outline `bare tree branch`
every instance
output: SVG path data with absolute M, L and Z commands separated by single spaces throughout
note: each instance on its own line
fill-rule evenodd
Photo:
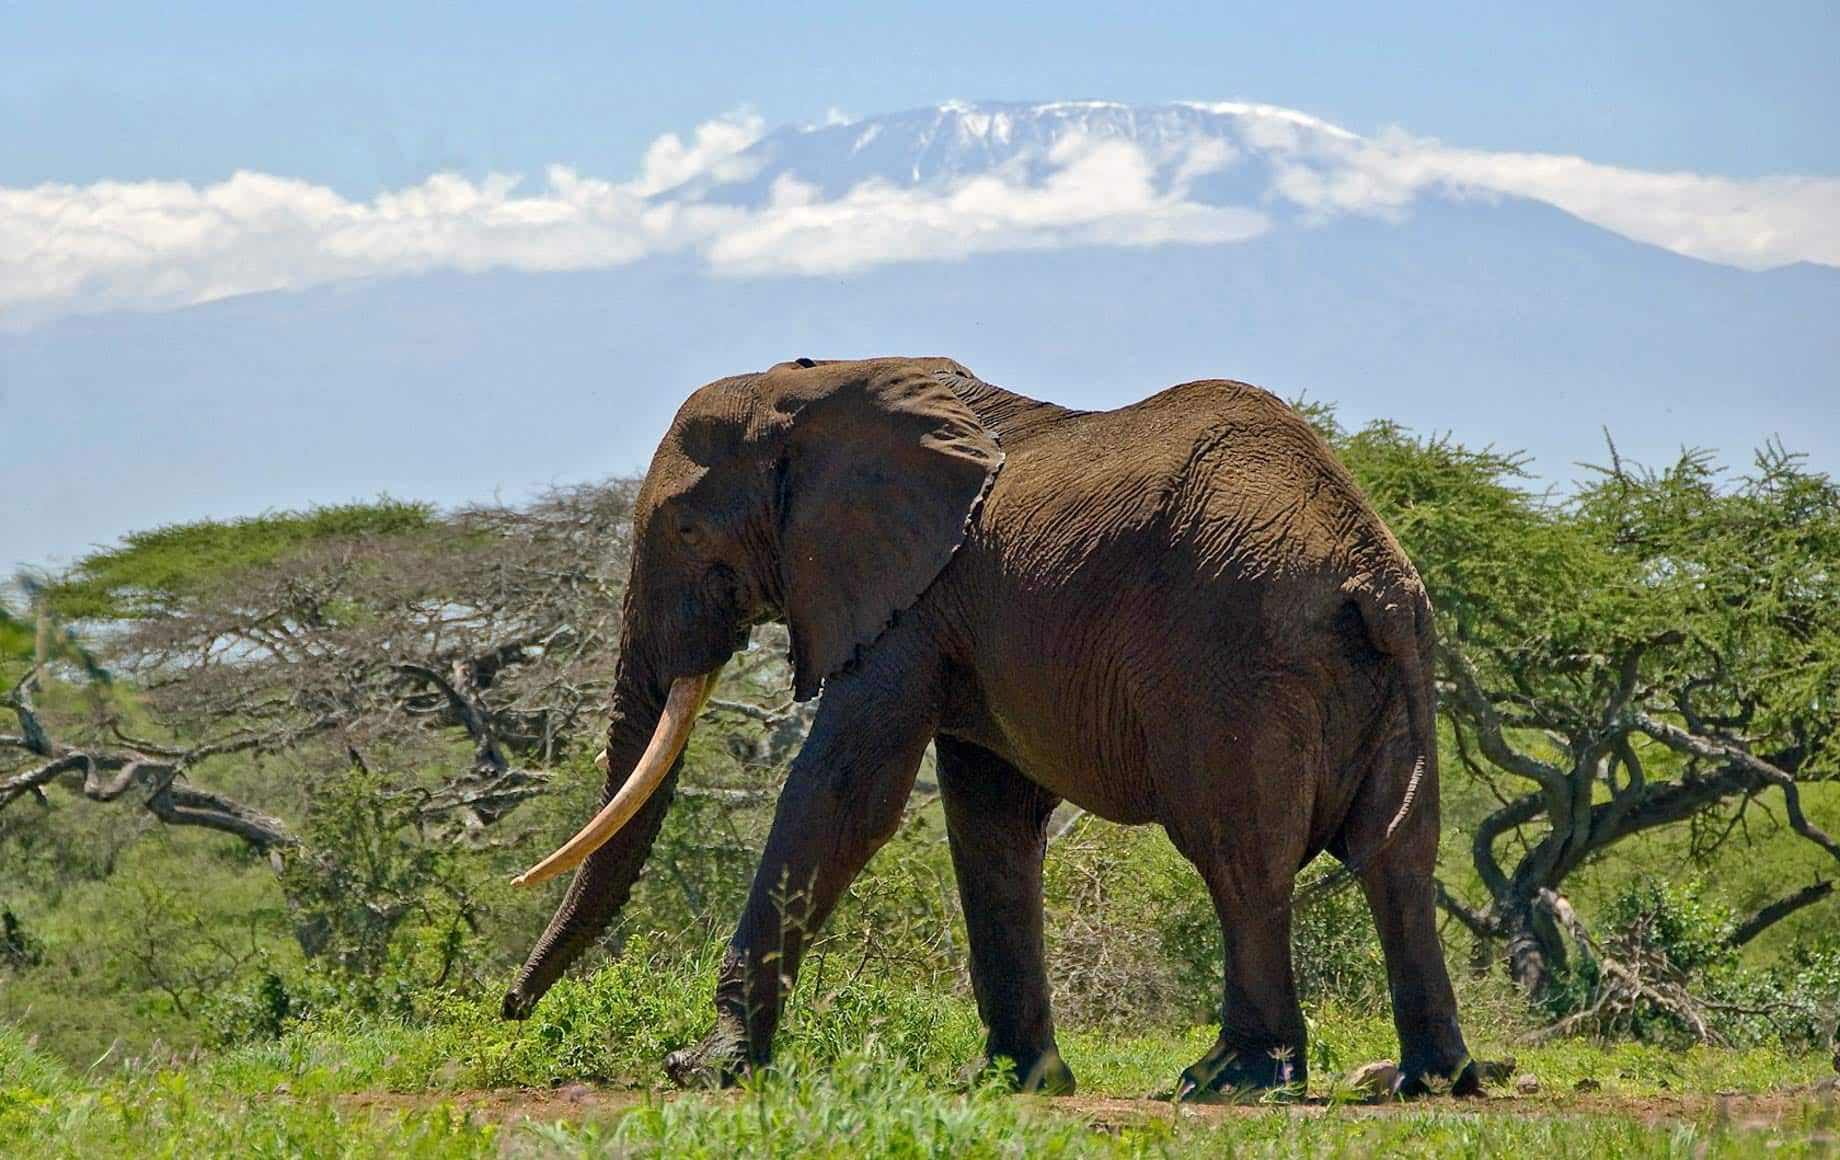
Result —
M 1472 858 L 1485 887 L 1493 897 L 1502 898 L 1510 892 L 1510 881 L 1494 854 L 1494 844 L 1502 835 L 1537 818 L 1547 808 L 1545 795 L 1535 792 L 1516 799 L 1482 819 L 1472 836 Z
M 31 690 L 35 686 L 40 666 L 36 664 L 30 666 L 4 700 L 12 707 L 20 725 L 21 733 L 20 744 L 29 751 L 46 758 L 56 756 L 55 748 L 50 741 L 32 703 Z
M 1834 885 L 1832 881 L 1818 881 L 1758 909 L 1737 924 L 1727 939 L 1727 944 L 1735 948 L 1746 945 L 1771 926 L 1808 906 L 1820 901 L 1833 893 Z
M 1666 960 L 1646 961 L 1642 956 L 1612 957 L 1592 936 L 1563 895 L 1543 888 L 1536 897 L 1537 905 L 1556 920 L 1597 968 L 1598 982 L 1595 996 L 1584 1008 L 1529 1036 L 1535 1042 L 1566 1036 L 1584 1027 L 1599 1026 L 1607 1019 L 1624 1018 L 1643 1000 L 1683 1021 L 1698 1040 L 1722 1046 L 1726 1040 L 1711 1026 L 1706 1005 L 1687 991 Z
M 0 810 L 25 793 L 32 792 L 43 798 L 42 787 L 67 774 L 80 772 L 84 775 L 78 788 L 84 797 L 100 802 L 114 802 L 136 786 L 146 791 L 145 809 L 167 824 L 200 826 L 230 833 L 266 852 L 281 847 L 295 847 L 301 844 L 284 822 L 211 791 L 180 784 L 183 765 L 129 754 L 92 755 L 81 751 L 70 751 L 45 766 L 0 783 Z
M 1774 786 L 1782 792 L 1790 828 L 1840 861 L 1840 844 L 1808 820 L 1801 806 L 1799 789 L 1793 777 L 1774 765 L 1729 742 L 1718 739 L 1698 736 L 1644 713 L 1634 716 L 1636 728 L 1677 751 L 1729 763 L 1760 781 Z
M 1500 921 L 1486 910 L 1480 910 L 1470 906 L 1451 894 L 1441 879 L 1433 879 L 1439 906 L 1457 920 L 1479 939 L 1491 939 L 1500 937 L 1503 932 Z
M 1439 650 L 1453 679 L 1455 690 L 1475 729 L 1478 743 L 1485 756 L 1498 767 L 1533 781 L 1552 793 L 1565 794 L 1567 780 L 1565 771 L 1556 765 L 1535 758 L 1512 747 L 1503 735 L 1501 716 L 1483 690 L 1473 665 L 1459 649 L 1446 645 Z
M 64 774 L 83 768 L 88 760 L 82 754 L 64 756 L 38 768 L 14 776 L 0 783 L 0 810 L 4 810 L 16 798 L 31 793 L 41 804 L 46 800 L 42 787 Z
M 741 701 L 712 698 L 707 703 L 706 707 L 711 710 L 733 713 L 764 724 L 775 725 L 797 712 L 797 704 L 791 704 L 775 709 L 771 709 Z
M 169 780 L 151 794 L 147 802 L 147 809 L 166 824 L 204 827 L 232 835 L 255 847 L 259 852 L 270 853 L 282 848 L 299 848 L 303 843 L 282 820 L 240 804 L 214 792 L 177 784 Z
M 501 770 L 508 767 L 482 707 L 474 697 L 463 695 L 455 685 L 431 668 L 416 663 L 400 663 L 396 667 L 397 671 L 424 681 L 435 686 L 447 700 L 456 716 L 475 743 L 475 764 Z M 456 674 L 464 675 L 464 662 L 455 661 Z

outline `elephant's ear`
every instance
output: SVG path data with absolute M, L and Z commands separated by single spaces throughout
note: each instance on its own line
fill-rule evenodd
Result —
M 914 362 L 880 361 L 775 369 L 762 384 L 784 438 L 779 470 L 778 506 L 784 610 L 791 637 L 795 698 L 804 701 L 817 693 L 822 681 L 845 667 L 923 593 L 955 553 L 1004 456 L 993 437 L 951 390 Z

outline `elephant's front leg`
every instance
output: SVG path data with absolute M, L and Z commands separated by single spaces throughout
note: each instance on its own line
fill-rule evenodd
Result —
M 988 1030 L 984 1065 L 1008 1061 L 1014 1068 L 1014 1081 L 1021 1090 L 1071 1094 L 1076 1084 L 1056 1045 L 1043 947 L 1043 865 L 1049 819 L 1060 799 L 981 746 L 943 736 L 936 739 L 939 775 L 953 861 L 970 942 L 971 974 L 980 1014 Z
M 828 683 L 812 732 L 789 774 L 744 913 L 726 953 L 716 992 L 716 1026 L 702 1044 L 675 1052 L 665 1061 L 670 1078 L 682 1086 L 727 1084 L 743 1070 L 768 1063 L 783 1003 L 796 978 L 803 951 L 869 858 L 897 831 L 922 755 L 936 725 L 936 698 L 929 682 L 916 681 L 884 657 L 880 664 L 872 658 Z

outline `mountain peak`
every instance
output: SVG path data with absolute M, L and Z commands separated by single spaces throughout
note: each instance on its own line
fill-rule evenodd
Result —
M 1073 154 L 1107 144 L 1129 147 L 1164 180 L 1188 180 L 1244 162 L 1236 179 L 1198 191 L 1214 205 L 1263 196 L 1277 176 L 1273 160 L 1295 164 L 1340 153 L 1363 140 L 1347 130 L 1297 110 L 1255 103 L 1186 101 L 1138 105 L 1098 99 L 1031 102 L 958 100 L 876 116 L 780 129 L 753 142 L 718 173 L 705 173 L 655 195 L 661 199 L 702 198 L 719 204 L 760 205 L 769 202 L 775 182 L 790 179 L 827 201 L 871 181 L 899 188 L 936 187 L 989 174 L 1028 184 L 1044 180 Z

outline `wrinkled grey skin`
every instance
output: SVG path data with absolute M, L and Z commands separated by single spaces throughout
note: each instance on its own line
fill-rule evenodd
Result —
M 710 384 L 689 398 L 658 449 L 636 504 L 634 562 L 608 740 L 611 796 L 647 743 L 671 680 L 712 670 L 744 642 L 750 625 L 776 618 L 789 626 L 798 697 L 825 692 L 809 737 L 790 771 L 747 906 L 724 958 L 710 1037 L 666 1061 L 680 1083 L 721 1082 L 768 1059 L 785 994 L 808 941 L 869 857 L 895 831 L 926 745 L 935 744 L 952 854 L 969 930 L 972 974 L 991 1059 L 1011 1061 L 1021 1086 L 1066 1092 L 1074 1083 L 1055 1041 L 1042 948 L 1041 866 L 1050 812 L 1064 799 L 1118 823 L 1159 823 L 1202 874 L 1220 916 L 1225 945 L 1222 1033 L 1212 1051 L 1184 1072 L 1180 1090 L 1192 1099 L 1304 1081 L 1308 1056 L 1289 954 L 1294 874 L 1325 848 L 1355 870 L 1373 908 L 1387 962 L 1407 1093 L 1441 1082 L 1476 1089 L 1436 931 L 1431 879 L 1439 830 L 1429 608 L 1423 586 L 1389 532 L 1323 442 L 1276 397 L 1226 380 L 1188 383 L 1113 412 L 1080 413 L 991 387 L 948 359 L 893 360 L 794 364 Z M 504 1002 L 505 1015 L 520 1019 L 624 903 L 669 805 L 670 784 L 582 868 Z

